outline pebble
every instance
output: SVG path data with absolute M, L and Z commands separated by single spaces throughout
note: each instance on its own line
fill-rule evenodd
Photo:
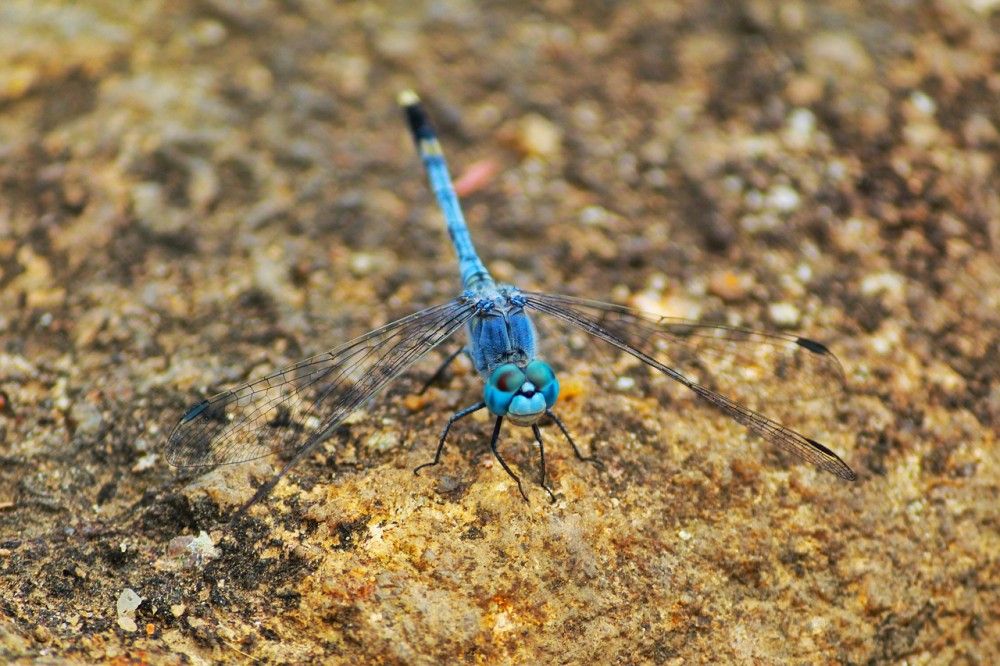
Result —
M 787 185 L 782 184 L 774 186 L 768 193 L 766 199 L 769 208 L 783 212 L 790 212 L 795 210 L 799 207 L 801 200 L 799 193 L 793 188 Z
M 429 391 L 422 394 L 409 394 L 403 398 L 403 404 L 405 408 L 411 412 L 416 412 L 424 408 L 428 404 L 433 401 Z
M 145 471 L 154 467 L 158 459 L 158 454 L 154 453 L 149 453 L 141 457 L 140 457 L 132 468 L 132 471 L 136 473 Z
M 815 115 L 809 109 L 801 108 L 797 108 L 790 113 L 788 117 L 786 127 L 783 136 L 784 141 L 790 148 L 797 149 L 805 149 L 811 144 L 814 136 L 816 121 Z
M 799 323 L 801 316 L 800 310 L 792 304 L 785 302 L 770 304 L 768 311 L 769 317 L 774 324 L 783 327 L 794 327 Z
M 87 436 L 96 434 L 101 428 L 103 424 L 103 416 L 98 408 L 92 404 L 84 401 L 77 401 L 72 406 L 70 410 L 70 417 L 76 424 L 75 434 Z
M 885 292 L 898 299 L 902 296 L 904 288 L 904 280 L 902 276 L 894 272 L 887 271 L 868 275 L 863 278 L 860 285 L 860 290 L 863 295 L 870 296 L 880 293 Z
M 920 113 L 927 116 L 931 116 L 936 112 L 937 106 L 933 99 L 925 93 L 919 90 L 911 93 L 909 100 L 914 109 Z
M 210 536 L 203 529 L 197 537 L 186 535 L 175 537 L 168 542 L 167 553 L 168 557 L 180 558 L 183 560 L 182 565 L 186 567 L 203 565 L 207 561 L 217 558 L 221 553 Z
M 973 10 L 985 15 L 989 14 L 998 9 L 1000 9 L 1000 0 L 966 0 L 966 2 Z
M 134 618 L 136 610 L 143 600 L 135 591 L 130 588 L 125 588 L 117 599 L 116 606 L 117 623 L 122 630 L 128 632 L 134 632 L 138 629 Z
M 224 42 L 228 35 L 226 27 L 221 22 L 214 20 L 209 19 L 202 20 L 195 24 L 190 34 L 196 44 L 200 46 L 207 47 L 216 46 Z
M 636 382 L 632 377 L 626 376 L 621 376 L 616 380 L 615 385 L 615 389 L 622 391 L 628 391 L 635 387 Z
M 737 273 L 730 271 L 721 271 L 713 274 L 709 279 L 708 288 L 709 292 L 728 302 L 737 301 L 745 297 L 754 285 L 754 280 L 752 275 L 745 273 Z
M 384 452 L 389 451 L 398 447 L 400 443 L 400 435 L 394 430 L 385 430 L 375 433 L 366 440 L 365 448 L 370 451 Z
M 532 113 L 521 118 L 518 122 L 514 139 L 515 144 L 520 151 L 529 156 L 551 159 L 557 157 L 561 150 L 562 134 L 559 128 L 549 120 L 541 115 Z
M 856 36 L 848 32 L 836 32 L 828 31 L 818 33 L 809 39 L 805 48 L 807 67 L 809 71 L 823 78 L 845 78 L 852 80 L 867 76 L 873 68 L 873 62 L 864 46 Z

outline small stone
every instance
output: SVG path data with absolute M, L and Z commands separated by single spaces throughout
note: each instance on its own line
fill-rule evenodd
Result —
M 217 558 L 221 554 L 212 539 L 205 531 L 201 531 L 197 537 L 186 535 L 175 537 L 168 543 L 167 552 L 168 557 L 179 559 L 182 567 L 202 566 L 206 561 Z
M 1000 133 L 993 124 L 989 117 L 981 113 L 972 113 L 962 126 L 962 136 L 966 143 L 973 147 L 984 147 L 992 143 L 1000 142 Z
M 722 271 L 713 274 L 709 279 L 708 288 L 709 292 L 728 302 L 737 301 L 745 297 L 754 284 L 753 276 L 745 273 L 735 273 L 731 271 Z
M 370 451 L 385 452 L 397 448 L 400 443 L 400 438 L 398 433 L 394 431 L 384 430 L 373 434 L 365 443 L 365 448 Z
M 135 632 L 138 628 L 134 618 L 136 610 L 143 600 L 135 591 L 130 588 L 125 588 L 119 596 L 116 603 L 116 607 L 117 623 L 122 630 L 128 632 Z
M 810 38 L 805 47 L 808 70 L 822 77 L 834 79 L 845 77 L 853 79 L 869 75 L 873 68 L 873 62 L 863 44 L 853 33 L 845 32 L 819 32 Z
M 923 115 L 930 116 L 936 112 L 937 106 L 933 99 L 925 93 L 919 90 L 912 93 L 909 100 L 914 109 Z
M 557 157 L 561 149 L 562 134 L 559 128 L 553 123 L 539 114 L 530 114 L 519 120 L 514 142 L 522 152 L 529 156 L 535 156 L 550 159 Z
M 606 209 L 600 206 L 595 205 L 591 205 L 582 209 L 579 216 L 579 220 L 582 225 L 589 226 L 607 226 L 614 216 Z
M 789 147 L 799 149 L 805 149 L 810 145 L 814 136 L 816 121 L 815 115 L 809 110 L 804 108 L 794 109 L 788 117 L 785 131 L 783 137 L 785 142 Z
M 900 274 L 888 271 L 866 275 L 860 283 L 860 290 L 863 295 L 867 296 L 871 296 L 885 292 L 897 300 L 902 297 L 905 286 L 905 280 Z
M 103 424 L 103 416 L 98 408 L 92 404 L 84 401 L 79 401 L 74 403 L 70 411 L 70 417 L 76 425 L 75 433 L 79 435 L 83 435 L 87 436 L 96 434 L 101 428 Z
M 424 392 L 423 394 L 411 394 L 404 397 L 403 402 L 404 407 L 411 412 L 416 412 L 424 408 L 432 399 L 428 392 Z
M 615 388 L 620 391 L 628 391 L 634 388 L 636 383 L 634 378 L 627 376 L 621 376 L 616 380 L 615 384 Z
M 198 537 L 192 540 L 188 546 L 188 550 L 195 558 L 199 563 L 208 560 L 217 558 L 221 553 L 215 545 L 211 537 L 204 531 L 200 531 Z
M 186 608 L 184 604 L 172 604 L 169 609 L 172 615 L 176 618 L 180 618 L 186 612 Z
M 1000 9 L 1000 0 L 966 0 L 967 4 L 975 11 L 985 15 L 989 14 L 998 9 Z
M 782 302 L 776 303 L 770 305 L 768 311 L 771 321 L 778 326 L 783 327 L 793 327 L 799 324 L 801 316 L 799 309 L 795 306 L 789 303 Z
M 769 208 L 782 212 L 791 212 L 798 208 L 800 204 L 801 198 L 798 192 L 788 185 L 777 185 L 769 191 L 766 199 Z
M 42 625 L 35 626 L 34 633 L 35 639 L 42 643 L 47 643 L 51 638 L 51 634 L 49 630 Z
M 149 453 L 141 457 L 140 457 L 132 468 L 132 471 L 137 473 L 145 471 L 155 466 L 158 459 L 158 453 Z
M 197 22 L 191 30 L 191 35 L 198 45 L 208 47 L 220 45 L 227 38 L 228 32 L 225 26 L 220 21 L 208 19 Z

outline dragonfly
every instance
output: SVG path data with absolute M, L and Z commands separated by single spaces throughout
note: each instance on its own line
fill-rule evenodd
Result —
M 546 418 L 557 426 L 580 460 L 601 464 L 596 458 L 583 454 L 555 409 L 561 386 L 552 365 L 538 357 L 539 337 L 531 316 L 540 315 L 580 331 L 631 356 L 693 393 L 697 398 L 771 444 L 842 479 L 854 480 L 857 474 L 829 448 L 760 413 L 739 398 L 784 389 L 795 399 L 802 388 L 795 383 L 798 377 L 817 390 L 830 381 L 843 383 L 843 370 L 835 355 L 822 342 L 786 333 L 757 331 L 650 314 L 619 305 L 548 293 L 527 291 L 495 281 L 474 248 L 437 134 L 418 95 L 406 90 L 398 99 L 457 257 L 462 290 L 455 299 L 408 315 L 332 349 L 194 404 L 182 415 L 168 437 L 167 460 L 177 467 L 210 467 L 244 462 L 279 453 L 289 459 L 238 511 L 238 515 L 269 495 L 282 478 L 351 415 L 441 344 L 464 328 L 467 343 L 449 356 L 429 381 L 433 383 L 462 352 L 466 353 L 483 384 L 481 399 L 450 416 L 440 433 L 433 459 L 415 468 L 414 473 L 439 464 L 449 433 L 456 422 L 484 409 L 494 417 L 489 449 L 527 502 L 521 480 L 497 448 L 503 421 L 530 428 L 539 448 L 540 484 L 552 502 L 556 497 L 547 483 L 544 443 L 539 423 Z M 728 396 L 719 389 L 722 385 L 734 387 Z

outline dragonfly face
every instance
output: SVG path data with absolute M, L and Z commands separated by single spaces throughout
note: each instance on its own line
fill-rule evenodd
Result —
M 535 359 L 522 368 L 513 363 L 506 363 L 499 366 L 492 372 L 484 387 L 484 401 L 491 412 L 498 416 L 505 416 L 518 425 L 530 425 L 538 421 L 543 414 L 555 404 L 559 391 L 559 383 L 551 367 L 543 361 Z

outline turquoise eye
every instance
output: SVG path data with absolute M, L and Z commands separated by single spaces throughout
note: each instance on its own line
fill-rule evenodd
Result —
M 524 383 L 525 375 L 516 365 L 508 363 L 496 368 L 484 386 L 484 401 L 491 412 L 499 416 L 506 415 L 511 402 L 514 396 Z
M 555 403 L 558 397 L 559 391 L 559 384 L 554 372 L 548 364 L 539 360 L 535 360 L 528 364 L 525 370 L 526 377 L 544 397 L 547 408 L 551 408 Z
M 497 368 L 492 375 L 490 381 L 493 384 L 500 390 L 506 392 L 515 392 L 520 388 L 524 381 L 525 375 L 515 364 L 506 364 Z

